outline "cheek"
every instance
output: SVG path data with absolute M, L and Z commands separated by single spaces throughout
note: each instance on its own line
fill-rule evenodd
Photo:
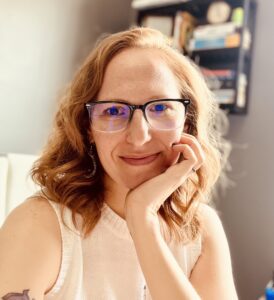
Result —
M 114 157 L 115 150 L 121 141 L 121 138 L 118 136 L 100 133 L 94 133 L 93 135 L 96 146 L 97 153 L 101 164 L 106 174 L 108 174 L 111 178 L 117 177 L 117 170 L 118 172 L 117 166 L 117 162 L 115 159 L 115 155 Z
M 101 134 L 99 135 L 95 134 L 93 134 L 94 141 L 95 143 L 98 156 L 101 163 L 104 168 L 105 169 L 109 164 L 111 156 L 111 152 L 114 146 L 116 145 L 113 145 L 112 141 L 109 137 Z
M 180 129 L 173 131 L 164 134 L 166 135 L 162 136 L 162 142 L 165 146 L 166 149 L 165 154 L 165 166 L 166 168 L 178 162 L 180 157 L 180 153 L 176 152 L 172 150 L 172 145 L 175 143 L 179 143 L 180 141 L 183 130 L 184 129 Z
M 181 128 L 176 130 L 160 134 L 162 135 L 162 141 L 167 147 L 171 148 L 172 144 L 177 143 L 179 143 L 183 132 L 183 128 L 182 130 Z

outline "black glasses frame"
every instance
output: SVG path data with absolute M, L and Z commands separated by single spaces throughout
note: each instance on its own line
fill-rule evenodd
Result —
M 130 104 L 126 102 L 122 101 L 109 100 L 99 101 L 95 101 L 86 103 L 85 105 L 88 111 L 90 119 L 91 119 L 92 122 L 91 114 L 91 110 L 94 105 L 102 103 L 116 103 L 123 104 L 128 106 L 130 110 L 130 115 L 128 121 L 129 122 L 131 121 L 133 114 L 136 109 L 141 109 L 143 113 L 145 120 L 149 123 L 147 119 L 145 111 L 147 106 L 152 103 L 164 101 L 175 101 L 179 102 L 183 104 L 185 108 L 185 112 L 187 111 L 187 107 L 190 103 L 190 99 L 182 99 L 184 98 L 174 99 L 168 98 L 166 99 L 157 99 L 149 101 L 144 104 L 138 105 Z

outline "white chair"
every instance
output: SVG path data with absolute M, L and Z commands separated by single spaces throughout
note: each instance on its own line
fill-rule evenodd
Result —
M 38 157 L 34 155 L 8 153 L 8 154 L 0 156 L 0 226 L 2 225 L 6 217 L 10 212 L 12 210 L 21 203 L 28 197 L 38 190 L 37 188 L 29 176 L 29 172 L 34 162 Z

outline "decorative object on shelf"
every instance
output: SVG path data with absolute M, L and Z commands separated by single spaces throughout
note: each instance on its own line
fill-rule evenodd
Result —
M 232 14 L 231 21 L 239 27 L 241 27 L 243 25 L 244 17 L 244 11 L 242 7 L 238 7 L 234 9 L 233 8 Z
M 217 24 L 226 22 L 229 18 L 231 13 L 231 8 L 229 4 L 227 2 L 223 1 L 217 1 L 212 3 L 211 3 L 207 11 L 207 21 L 212 24 Z
M 173 42 L 175 47 L 177 48 L 181 51 L 185 52 L 186 49 L 188 45 L 195 26 L 197 24 L 197 20 L 190 13 L 182 11 L 178 11 L 176 14 L 174 23 Z
M 141 25 L 145 27 L 148 27 L 156 29 L 160 31 L 164 34 L 170 38 L 172 38 L 173 28 L 173 18 L 169 16 L 159 16 L 149 15 L 145 17 L 144 17 L 142 21 Z

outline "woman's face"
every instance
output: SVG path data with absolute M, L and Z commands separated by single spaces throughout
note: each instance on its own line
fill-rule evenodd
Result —
M 108 182 L 115 183 L 131 189 L 137 186 L 143 182 L 164 172 L 168 167 L 178 161 L 179 155 L 174 153 L 171 149 L 172 144 L 178 142 L 184 127 L 169 131 L 162 131 L 150 128 L 145 119 L 142 111 L 138 109 L 134 113 L 132 118 L 126 129 L 122 131 L 111 133 L 92 130 L 92 135 L 91 140 L 95 142 L 99 158 L 106 174 Z M 137 48 L 125 50 L 114 57 L 108 65 L 105 73 L 103 83 L 98 95 L 97 100 L 124 100 L 131 104 L 143 104 L 152 99 L 169 98 L 179 98 L 181 97 L 176 80 L 171 70 L 159 54 L 159 50 L 137 49 Z M 140 158 L 148 157 L 144 159 Z

